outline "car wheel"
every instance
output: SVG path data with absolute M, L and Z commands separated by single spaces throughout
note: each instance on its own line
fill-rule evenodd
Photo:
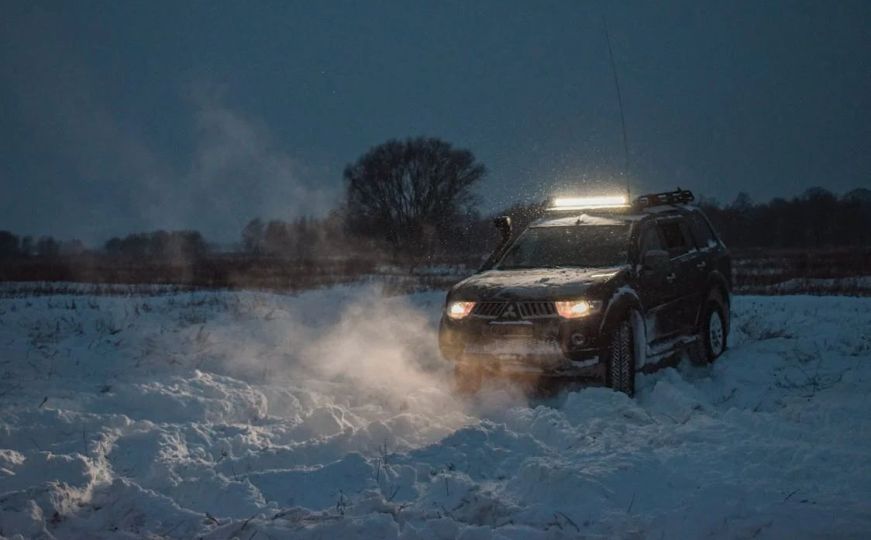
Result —
M 721 304 L 713 299 L 707 302 L 703 315 L 699 335 L 699 349 L 696 356 L 704 363 L 709 363 L 713 361 L 725 351 L 727 343 L 727 329 L 724 310 Z
M 478 392 L 482 384 L 483 373 L 479 366 L 467 364 L 456 364 L 454 370 L 454 380 L 456 391 L 461 394 L 474 394 Z
M 606 385 L 615 390 L 625 393 L 630 396 L 634 395 L 635 385 L 636 363 L 631 318 L 627 318 L 617 324 L 610 334 L 605 352 L 607 365 L 606 374 Z

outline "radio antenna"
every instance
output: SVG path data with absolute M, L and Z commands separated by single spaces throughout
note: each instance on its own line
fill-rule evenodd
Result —
M 624 167 L 623 174 L 626 184 L 627 200 L 631 199 L 631 193 L 629 181 L 629 170 L 630 162 L 627 133 L 623 105 L 621 89 L 615 62 L 607 22 L 604 14 L 602 18 L 609 56 L 616 92 L 620 115 L 624 155 Z

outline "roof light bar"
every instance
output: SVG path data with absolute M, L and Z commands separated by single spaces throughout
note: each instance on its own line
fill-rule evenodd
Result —
M 619 208 L 628 206 L 628 202 L 626 196 L 622 195 L 614 195 L 612 196 L 580 197 L 557 197 L 552 200 L 551 210 L 574 210 L 587 209 L 610 208 Z

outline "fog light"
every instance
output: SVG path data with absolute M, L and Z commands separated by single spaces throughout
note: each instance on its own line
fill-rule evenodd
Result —
M 577 332 L 572 334 L 570 338 L 571 342 L 574 347 L 580 347 L 584 345 L 586 340 L 582 333 Z

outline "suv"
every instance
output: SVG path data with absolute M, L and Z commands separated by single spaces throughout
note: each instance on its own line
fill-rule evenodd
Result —
M 480 271 L 455 285 L 448 293 L 440 325 L 439 342 L 442 355 L 455 364 L 456 383 L 461 391 L 476 392 L 484 375 L 531 376 L 535 378 L 595 380 L 632 396 L 636 371 L 648 371 L 659 361 L 686 350 L 696 362 L 710 362 L 725 350 L 730 321 L 731 262 L 729 253 L 704 214 L 694 205 L 692 192 L 680 190 L 642 196 L 629 205 L 624 197 L 556 199 L 543 217 L 513 239 L 509 217 L 495 219 L 504 240 Z

